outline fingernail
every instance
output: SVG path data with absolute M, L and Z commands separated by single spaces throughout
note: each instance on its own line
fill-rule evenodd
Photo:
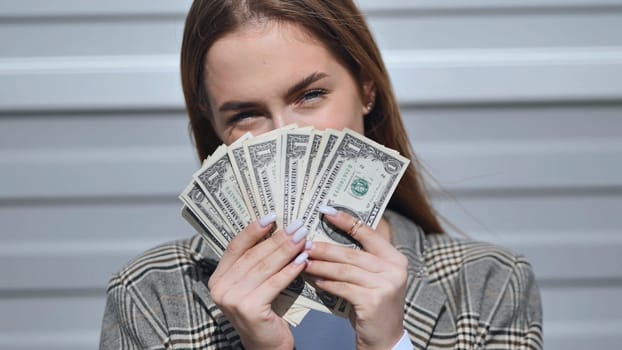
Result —
M 333 216 L 337 215 L 337 210 L 333 207 L 326 205 L 321 205 L 318 207 L 318 211 L 326 215 Z
M 308 258 L 308 254 L 305 252 L 303 252 L 297 256 L 293 262 L 296 265 L 300 265 L 306 261 L 307 261 Z
M 260 218 L 259 223 L 260 226 L 265 228 L 266 227 L 271 224 L 275 222 L 277 218 L 277 214 L 273 212 L 270 213 Z
M 303 222 L 301 219 L 297 219 L 293 221 L 285 228 L 285 233 L 289 235 L 293 234 L 295 232 L 300 228 L 303 226 Z
M 313 242 L 309 240 L 308 239 L 305 243 L 305 248 L 303 249 L 307 250 L 311 250 L 313 247 Z
M 294 243 L 298 243 L 308 235 L 309 231 L 306 227 L 302 227 L 296 231 L 292 238 L 292 240 Z
M 318 277 L 310 276 L 305 277 L 311 282 L 315 284 L 317 284 L 319 281 L 320 283 L 324 281 L 324 279 Z M 312 261 L 309 261 L 309 265 L 311 262 Z

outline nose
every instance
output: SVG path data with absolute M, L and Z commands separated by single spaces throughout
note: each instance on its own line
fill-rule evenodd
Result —
M 289 125 L 296 122 L 294 115 L 293 116 L 294 113 L 285 109 L 272 113 L 272 119 L 273 127 L 276 129 Z

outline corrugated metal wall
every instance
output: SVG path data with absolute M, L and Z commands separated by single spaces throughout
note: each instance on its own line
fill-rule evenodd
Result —
M 534 265 L 544 298 L 546 349 L 617 349 L 622 341 L 622 84 L 622 0 L 417 0 L 359 0 L 386 58 L 414 146 L 432 176 L 449 195 L 431 188 L 438 209 L 469 236 L 503 244 L 526 254 Z M 127 260 L 152 245 L 192 234 L 189 226 L 179 217 L 177 196 L 198 164 L 190 145 L 178 75 L 178 54 L 184 16 L 190 1 L 140 0 L 130 1 L 0 0 L 0 349 L 81 349 L 97 347 L 107 278 Z

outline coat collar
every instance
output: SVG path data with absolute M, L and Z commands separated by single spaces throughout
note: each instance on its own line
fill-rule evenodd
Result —
M 218 257 L 209 247 L 200 234 L 197 234 L 190 239 L 190 250 L 198 271 L 196 278 L 192 278 L 192 290 L 194 297 L 200 303 L 210 316 L 216 323 L 226 338 L 233 349 L 242 349 L 241 340 L 235 329 L 219 308 L 215 305 L 211 298 L 207 284 L 218 263 Z
M 392 243 L 398 250 L 406 256 L 409 262 L 407 286 L 404 310 L 404 327 L 408 332 L 416 348 L 426 348 L 433 333 L 439 318 L 444 309 L 447 296 L 438 283 L 432 283 L 427 272 L 429 269 L 428 252 L 430 244 L 424 231 L 412 221 L 392 211 L 385 211 L 385 217 L 389 222 L 392 232 Z

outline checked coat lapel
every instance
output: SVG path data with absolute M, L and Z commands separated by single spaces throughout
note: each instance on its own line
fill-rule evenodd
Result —
M 386 211 L 385 218 L 389 221 L 392 231 L 392 243 L 409 260 L 407 285 L 404 308 L 404 327 L 409 333 L 415 348 L 427 348 L 439 318 L 445 307 L 446 294 L 438 284 L 432 282 L 429 278 L 426 265 L 426 252 L 428 245 L 425 234 L 422 229 L 411 221 L 394 212 Z

